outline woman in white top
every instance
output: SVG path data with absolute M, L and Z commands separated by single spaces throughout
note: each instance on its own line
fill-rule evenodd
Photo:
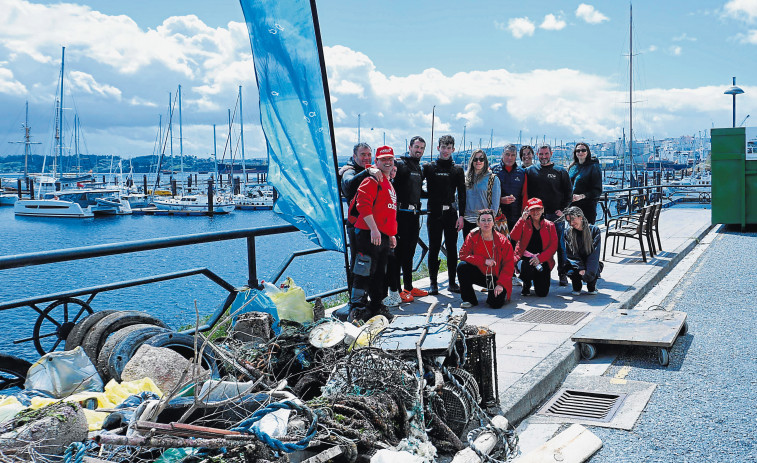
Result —
M 479 149 L 474 151 L 471 156 L 465 178 L 466 194 L 466 210 L 463 227 L 464 239 L 477 225 L 476 221 L 477 219 L 478 211 L 486 209 L 497 210 L 498 208 L 501 189 L 499 180 L 497 176 L 490 171 L 488 159 L 483 150 Z

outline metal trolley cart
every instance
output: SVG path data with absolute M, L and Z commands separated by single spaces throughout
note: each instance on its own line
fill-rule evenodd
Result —
M 659 363 L 666 367 L 669 362 L 669 352 L 678 337 L 683 335 L 687 332 L 686 313 L 678 311 L 654 310 L 615 310 L 602 312 L 572 336 L 572 340 L 579 343 L 581 355 L 587 359 L 595 358 L 597 351 L 596 344 L 607 344 L 658 347 L 657 355 Z

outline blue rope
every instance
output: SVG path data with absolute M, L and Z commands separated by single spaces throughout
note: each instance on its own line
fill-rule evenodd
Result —
M 72 442 L 66 449 L 64 453 L 64 463 L 80 463 L 83 461 L 83 457 L 87 449 L 87 446 L 81 442 Z
M 254 435 L 271 448 L 286 453 L 291 453 L 298 450 L 304 450 L 315 436 L 317 431 L 317 416 L 308 408 L 295 403 L 289 400 L 282 401 L 273 403 L 262 409 L 257 410 L 250 418 L 244 420 L 236 427 L 230 430 Z M 262 432 L 258 427 L 252 427 L 256 422 L 260 420 L 268 413 L 285 408 L 297 411 L 312 417 L 312 421 L 305 437 L 296 443 L 284 443 L 277 439 L 270 436 L 266 433 Z

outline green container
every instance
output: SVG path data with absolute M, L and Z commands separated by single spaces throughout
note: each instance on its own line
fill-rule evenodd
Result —
M 747 132 L 751 139 L 756 132 L 754 128 L 737 128 L 711 129 L 712 147 L 711 163 L 712 179 L 712 223 L 733 224 L 738 224 L 744 227 L 749 224 L 757 224 L 757 159 L 747 159 Z

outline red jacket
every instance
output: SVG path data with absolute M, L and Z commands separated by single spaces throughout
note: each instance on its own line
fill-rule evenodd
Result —
M 510 241 L 501 233 L 494 231 L 493 250 L 491 258 L 496 262 L 493 268 L 493 272 L 497 277 L 497 284 L 501 285 L 505 290 L 509 299 L 512 295 L 512 279 L 514 267 L 513 250 Z M 476 228 L 470 232 L 460 250 L 459 256 L 461 260 L 475 265 L 482 273 L 486 274 L 487 268 L 485 261 L 489 258 L 480 229 Z
M 362 181 L 354 198 L 355 208 L 360 215 L 355 219 L 352 215 L 349 220 L 358 228 L 365 230 L 370 230 L 364 219 L 367 215 L 372 215 L 380 232 L 389 236 L 394 236 L 397 232 L 397 226 L 396 213 L 397 209 L 396 194 L 391 182 L 384 176 L 380 184 L 373 176 L 369 176 Z
M 555 264 L 554 256 L 558 248 L 557 234 L 554 223 L 546 219 L 542 219 L 540 231 L 541 241 L 542 239 L 543 251 L 538 254 L 539 262 L 548 262 L 550 270 L 554 268 Z M 517 242 L 514 254 L 514 261 L 520 260 L 526 250 L 534 229 L 530 218 L 525 220 L 521 217 L 513 228 L 509 237 Z

